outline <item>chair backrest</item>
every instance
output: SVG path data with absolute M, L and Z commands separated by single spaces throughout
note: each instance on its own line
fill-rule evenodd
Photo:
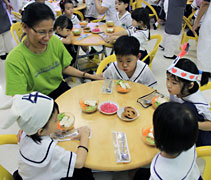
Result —
M 17 136 L 14 134 L 3 134 L 5 135 L 0 135 L 0 145 L 9 144 L 17 144 L 18 140 L 17 142 Z M 13 180 L 13 176 L 2 166 L 0 164 L 0 180 Z
M 211 82 L 209 82 L 205 85 L 200 87 L 201 92 L 202 91 L 207 90 L 211 90 Z M 210 107 L 211 106 L 211 102 L 210 101 Z M 211 107 L 210 108 L 211 111 Z
M 80 18 L 79 20 L 82 21 L 84 21 L 84 17 L 82 13 L 83 12 L 77 11 L 79 10 L 74 10 L 74 14 L 78 15 Z
M 13 24 L 12 25 L 10 29 L 12 35 L 17 44 L 19 44 L 21 41 L 23 37 L 24 32 L 22 26 L 21 22 L 17 22 Z
M 14 16 L 16 20 L 16 21 L 21 22 L 22 16 L 19 12 L 12 11 L 12 13 Z
M 101 16 L 101 18 L 94 20 L 93 20 L 90 22 L 97 23 L 103 21 L 106 19 L 106 15 L 104 14 L 105 15 Z
M 191 24 L 191 20 L 194 15 L 196 12 L 196 10 L 192 12 L 188 17 L 189 18 L 186 18 L 189 23 L 190 24 Z M 182 27 L 182 31 L 183 33 L 187 25 L 185 21 Z
M 98 74 L 102 73 L 104 69 L 108 64 L 113 62 L 116 61 L 116 57 L 115 54 L 113 54 L 103 59 L 100 63 L 97 69 L 96 75 L 97 74 Z
M 154 35 L 151 35 L 150 40 L 156 39 L 157 40 L 153 49 L 150 53 L 147 53 L 149 54 L 142 59 L 143 63 L 148 57 L 150 57 L 150 61 L 149 66 L 151 69 L 152 62 L 156 54 L 160 44 L 162 40 L 162 36 L 158 34 Z
M 205 164 L 202 177 L 203 179 L 204 180 L 211 180 L 211 146 L 201 146 L 203 147 L 198 147 L 196 148 L 197 154 L 198 157 L 203 159 L 205 162 Z
M 155 10 L 149 3 L 143 0 L 134 0 L 136 1 L 132 2 L 132 10 L 136 9 L 137 8 L 143 7 L 143 5 L 141 4 L 143 4 L 149 8 L 150 10 L 151 8 L 152 14 L 149 14 L 150 18 L 151 17 L 155 16 L 157 22 L 159 22 L 159 19 L 159 18 L 156 11 Z M 160 27 L 160 24 L 158 23 L 157 29 L 158 28 Z
M 188 26 L 188 28 L 192 31 L 194 35 L 196 40 L 198 40 L 198 36 L 196 32 L 194 32 L 191 24 L 189 20 L 188 21 L 188 17 L 187 19 L 184 15 L 183 18 L 184 23 L 185 21 L 186 26 Z

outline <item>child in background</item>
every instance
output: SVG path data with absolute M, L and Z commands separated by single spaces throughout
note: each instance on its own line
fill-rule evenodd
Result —
M 133 36 L 137 38 L 140 44 L 140 51 L 141 55 L 140 60 L 142 60 L 148 54 L 146 49 L 147 41 L 150 40 L 150 20 L 148 10 L 144 8 L 136 8 L 132 13 L 132 23 L 133 27 L 127 30 L 115 33 L 114 33 L 108 38 L 108 42 L 112 43 L 113 42 L 120 36 L 124 35 Z M 145 61 L 146 64 L 149 64 L 150 61 L 149 56 Z
M 63 14 L 65 15 L 72 21 L 73 25 L 74 26 L 78 24 L 79 24 L 80 21 L 77 16 L 73 14 L 74 10 L 74 5 L 72 0 L 61 0 L 60 2 L 60 6 L 62 13 Z
M 168 67 L 167 74 L 167 79 L 166 84 L 168 91 L 170 94 L 170 100 L 176 102 L 184 103 L 189 105 L 191 108 L 197 112 L 198 116 L 199 136 L 197 142 L 197 146 L 210 145 L 211 145 L 211 111 L 209 110 L 210 106 L 209 104 L 202 94 L 199 89 L 199 85 L 197 81 L 200 81 L 201 86 L 207 84 L 208 80 L 207 74 L 198 70 L 197 66 L 190 60 L 189 59 L 181 58 L 181 60 L 179 56 L 177 58 L 169 68 Z
M 57 145 L 57 141 L 51 138 L 51 135 L 57 131 L 58 114 L 59 112 L 58 105 L 54 101 L 54 100 L 47 96 L 38 92 L 31 92 L 33 93 L 22 95 L 16 95 L 13 97 L 0 108 L 0 115 L 6 124 L 2 123 L 4 128 L 8 128 L 16 121 L 23 132 L 20 139 L 20 147 L 19 170 L 15 172 L 14 176 L 24 179 L 31 179 L 36 180 L 46 179 L 57 180 L 65 177 L 65 179 L 94 179 L 90 169 L 83 168 L 88 152 L 88 137 L 90 132 L 89 128 L 85 126 L 77 129 L 79 134 L 74 138 L 79 138 L 80 142 L 76 153 L 68 151 Z
M 100 4 L 99 0 L 94 0 L 95 2 L 96 8 L 98 13 L 101 15 L 105 13 L 106 17 L 106 21 L 113 21 L 115 25 L 119 25 L 119 24 L 116 14 L 115 4 L 115 0 L 102 0 L 102 3 Z
M 128 30 L 126 29 L 132 28 L 132 21 L 131 14 L 128 12 L 129 8 L 129 0 L 116 0 L 116 7 L 118 20 L 120 21 L 120 25 L 125 29 Z
M 55 20 L 54 27 L 55 35 L 62 41 L 66 48 L 73 58 L 72 62 L 71 60 L 71 66 L 75 62 L 77 53 L 74 46 L 71 43 L 72 40 L 71 35 L 71 31 L 73 27 L 73 25 L 70 19 L 67 17 L 63 15 L 61 15 Z
M 134 37 L 128 36 L 120 36 L 116 41 L 114 45 L 114 50 L 117 60 L 108 67 L 103 74 L 104 79 L 120 79 L 127 80 L 143 84 L 150 87 L 154 87 L 157 83 L 152 72 L 148 66 L 148 65 L 141 61 L 139 61 L 140 56 L 139 49 L 140 44 L 138 40 Z
M 86 6 L 85 15 L 85 19 L 89 22 L 93 20 L 96 20 L 98 16 L 98 14 L 95 4 L 96 3 L 92 0 L 85 0 Z
M 150 173 L 142 173 L 147 171 L 146 170 L 140 169 L 136 174 L 134 180 L 144 179 L 151 180 L 183 180 L 202 180 L 198 167 L 196 163 L 196 156 L 195 143 L 197 139 L 198 129 L 197 119 L 197 115 L 186 105 L 173 102 L 169 102 L 160 105 L 155 111 L 153 117 L 153 126 L 155 145 L 161 151 L 153 159 L 150 168 Z

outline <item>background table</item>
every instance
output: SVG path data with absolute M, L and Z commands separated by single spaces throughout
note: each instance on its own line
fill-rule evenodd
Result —
M 89 141 L 89 151 L 85 165 L 85 167 L 98 170 L 111 171 L 116 171 L 127 170 L 137 168 L 146 165 L 151 162 L 152 159 L 158 151 L 156 148 L 145 145 L 141 138 L 141 130 L 145 127 L 149 127 L 152 123 L 152 116 L 154 111 L 152 107 L 145 109 L 139 104 L 136 102 L 138 98 L 153 91 L 153 89 L 137 83 L 128 82 L 131 86 L 131 91 L 126 94 L 120 94 L 116 92 L 115 85 L 113 87 L 113 94 L 103 94 L 102 92 L 103 80 L 100 81 L 96 81 L 83 84 L 73 88 L 61 95 L 56 101 L 59 105 L 60 112 L 72 112 L 75 116 L 75 128 L 86 125 L 90 126 L 92 130 L 92 137 Z M 89 99 L 92 98 L 97 98 L 100 103 L 104 101 L 114 101 L 118 103 L 120 107 L 127 106 L 131 106 L 135 108 L 139 111 L 140 115 L 135 121 L 131 122 L 127 122 L 123 121 L 118 118 L 117 114 L 113 115 L 104 115 L 98 111 L 94 113 L 90 114 L 82 113 L 80 107 L 79 102 L 81 98 Z M 131 157 L 131 162 L 127 164 L 117 164 L 115 158 L 113 141 L 112 136 L 112 131 L 120 131 L 126 133 L 129 149 Z M 79 141 L 67 141 L 65 142 L 59 142 L 59 145 L 63 147 L 68 150 L 76 151 Z

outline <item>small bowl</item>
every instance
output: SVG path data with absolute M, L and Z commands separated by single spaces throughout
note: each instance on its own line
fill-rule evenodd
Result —
M 79 36 L 81 33 L 81 29 L 76 29 L 72 30 L 74 36 Z
M 144 143 L 150 146 L 155 146 L 154 138 L 148 136 L 149 133 L 154 133 L 151 131 L 152 127 L 147 127 L 149 128 L 143 128 L 141 132 L 142 140 L 143 138 Z
M 106 101 L 102 102 L 98 107 L 98 110 L 102 113 L 107 115 L 111 115 L 114 114 L 118 111 L 119 107 L 119 106 L 116 102 L 110 101 Z M 113 109 L 111 112 L 112 107 Z
M 68 112 L 61 112 L 63 113 L 59 113 L 58 116 L 57 128 L 57 132 L 55 134 L 59 135 L 63 135 L 70 131 L 70 130 L 74 129 L 75 116 L 72 113 Z
M 115 31 L 113 27 L 109 27 L 111 28 L 106 28 L 106 32 L 109 33 L 113 33 Z
M 83 28 L 87 26 L 88 22 L 86 21 L 81 21 L 83 22 L 79 22 L 80 26 Z
M 97 34 L 101 32 L 101 29 L 98 27 L 96 27 L 92 29 L 92 33 Z
M 106 24 L 108 27 L 113 27 L 114 26 L 114 22 L 112 21 L 107 21 Z
M 97 111 L 98 104 L 98 100 L 94 99 L 90 98 L 92 99 L 83 99 L 85 98 L 81 99 L 79 103 L 81 108 L 82 112 L 87 113 L 92 113 Z

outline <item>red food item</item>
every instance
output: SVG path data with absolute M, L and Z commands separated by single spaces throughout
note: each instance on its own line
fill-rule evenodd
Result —
M 107 113 L 113 113 L 117 112 L 118 109 L 116 105 L 111 103 L 104 103 L 103 106 L 102 104 L 100 108 L 102 112 Z
M 96 32 L 100 32 L 100 29 L 99 28 L 95 28 L 91 31 Z

